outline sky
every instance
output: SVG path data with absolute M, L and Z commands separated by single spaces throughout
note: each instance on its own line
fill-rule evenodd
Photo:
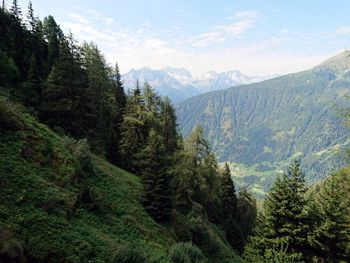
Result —
M 195 77 L 211 70 L 219 72 L 233 70 L 239 70 L 248 75 L 266 75 L 283 74 L 305 70 L 350 47 L 350 21 L 349 16 L 350 0 L 321 1 L 317 0 L 295 0 L 291 1 L 271 0 L 134 0 L 60 0 L 56 1 L 40 0 L 32 0 L 35 13 L 41 18 L 51 14 L 65 32 L 71 31 L 78 41 L 92 41 L 98 45 L 109 63 L 113 64 L 117 61 L 123 74 L 133 68 L 149 67 L 157 69 L 167 66 L 187 68 Z M 27 1 L 19 0 L 23 13 L 26 12 Z M 13 1 L 7 0 L 8 5 Z

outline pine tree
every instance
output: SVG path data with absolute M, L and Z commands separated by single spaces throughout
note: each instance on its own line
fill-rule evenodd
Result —
M 178 145 L 177 146 L 178 139 L 177 128 L 175 110 L 169 98 L 167 96 L 166 98 L 162 100 L 161 105 L 160 115 L 161 121 L 161 133 L 164 139 L 164 144 L 168 153 L 171 154 L 175 151 Z
M 48 63 L 47 61 L 49 72 L 58 58 L 60 53 L 60 42 L 63 41 L 63 33 L 62 31 L 52 16 L 49 16 L 44 18 L 43 25 L 43 33 L 48 44 L 48 59 L 47 57 Z
M 113 81 L 114 94 L 117 110 L 117 115 L 120 120 L 126 106 L 127 100 L 126 95 L 124 89 L 123 83 L 121 79 L 121 75 L 119 69 L 118 63 L 116 63 L 114 72 Z
M 237 218 L 237 200 L 235 188 L 233 181 L 231 177 L 231 172 L 228 164 L 226 161 L 224 168 L 222 176 L 221 191 L 221 200 L 223 212 L 224 215 L 229 216 L 235 218 L 233 219 Z
M 89 92 L 86 73 L 82 66 L 80 50 L 76 47 L 72 38 L 69 38 L 61 42 L 60 51 L 60 55 L 50 73 L 44 93 L 43 111 L 42 118 L 52 127 L 59 127 L 66 131 L 67 133 L 76 137 L 86 137 L 87 133 L 96 126 L 95 115 L 91 100 L 93 96 Z
M 24 103 L 28 106 L 33 108 L 34 109 L 38 109 L 38 105 L 40 105 L 41 101 L 42 91 L 40 75 L 41 73 L 36 59 L 34 55 L 32 55 L 30 60 L 28 76 L 27 80 L 23 85 L 22 90 L 23 88 L 22 94 Z
M 208 142 L 204 139 L 203 130 L 200 126 L 197 126 L 184 143 L 184 150 L 177 154 L 176 163 L 172 169 L 174 181 L 174 187 L 175 205 L 184 212 L 191 210 L 193 203 L 197 203 L 201 205 L 207 213 L 210 220 L 216 222 L 220 216 L 220 210 L 219 203 L 220 203 L 218 190 L 220 185 L 216 159 L 209 147 Z
M 237 198 L 237 221 L 239 224 L 242 231 L 243 238 L 246 243 L 248 236 L 250 236 L 251 235 L 255 225 L 257 214 L 257 207 L 256 200 L 252 195 L 252 194 L 248 192 L 246 188 L 242 188 L 239 192 Z
M 244 246 L 243 237 L 241 232 L 240 227 L 237 221 L 237 198 L 235 188 L 233 181 L 231 177 L 231 172 L 228 163 L 225 164 L 222 176 L 221 191 L 220 197 L 222 206 L 222 213 L 224 216 L 223 224 L 225 231 L 227 239 L 231 246 L 240 253 L 242 253 Z
M 171 209 L 171 200 L 169 188 L 169 179 L 167 178 L 166 167 L 165 149 L 162 141 L 164 140 L 157 134 L 155 130 L 151 129 L 148 137 L 146 146 L 140 154 L 140 159 L 142 163 L 142 177 L 144 193 L 143 204 L 147 212 L 157 221 L 164 221 L 169 218 Z
M 28 6 L 28 11 L 27 18 L 28 24 L 30 28 L 30 31 L 33 35 L 35 33 L 36 29 L 37 21 L 38 19 L 34 17 L 34 12 L 33 8 L 32 3 L 33 2 L 29 1 Z
M 117 62 L 112 76 L 112 81 L 113 87 L 112 92 L 114 96 L 113 110 L 114 112 L 112 122 L 111 121 L 112 129 L 109 141 L 106 147 L 107 151 L 107 156 L 108 160 L 115 164 L 122 165 L 120 153 L 121 130 L 121 126 L 123 119 L 124 114 L 127 101 L 126 95 L 124 91 L 123 83 L 121 79 L 121 76 Z
M 315 253 L 318 258 L 322 258 L 327 262 L 332 262 L 349 261 L 350 257 L 347 253 L 346 246 L 350 241 L 350 222 L 347 213 L 347 208 L 342 201 L 347 199 L 347 194 L 341 186 L 335 174 L 333 174 L 326 180 L 319 191 L 311 202 L 316 206 L 318 218 L 314 229 L 310 236 L 311 243 L 316 249 Z
M 301 170 L 299 161 L 294 161 L 288 169 L 288 173 L 278 177 L 268 194 L 264 203 L 264 213 L 261 215 L 253 237 L 255 248 L 260 255 L 267 255 L 273 250 L 282 246 L 287 247 L 287 254 L 296 260 L 306 260 L 308 256 L 310 248 L 307 238 L 307 234 L 310 227 L 308 224 L 308 216 L 306 212 L 306 201 L 304 195 L 306 188 L 304 176 Z
M 96 45 L 92 43 L 84 43 L 82 48 L 83 62 L 83 67 L 86 72 L 88 83 L 87 88 L 91 97 L 91 104 L 93 115 L 90 120 L 97 125 L 88 131 L 87 135 L 92 149 L 96 152 L 103 154 L 105 151 L 110 139 L 112 131 L 113 117 L 112 115 L 114 112 L 112 108 L 112 95 L 113 83 L 110 74 L 110 70 L 106 62 L 104 57 Z
M 144 105 L 143 100 L 141 95 L 141 91 L 137 81 L 137 84 L 132 95 L 128 99 L 123 118 L 121 125 L 121 131 L 120 154 L 122 157 L 122 166 L 129 171 L 139 174 L 140 172 L 139 165 L 139 161 L 137 157 L 138 153 L 143 149 L 147 136 L 148 131 L 145 128 L 145 116 Z
M 22 12 L 17 2 L 17 0 L 13 0 L 13 3 L 10 9 L 10 10 L 13 14 L 15 17 L 17 21 L 21 22 L 22 20 Z

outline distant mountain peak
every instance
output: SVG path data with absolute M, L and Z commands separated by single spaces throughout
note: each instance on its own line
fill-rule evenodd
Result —
M 328 59 L 322 63 L 318 66 L 316 67 L 320 68 L 318 67 L 326 68 L 334 70 L 350 70 L 350 51 L 348 50 L 346 50 Z
M 134 87 L 137 79 L 141 84 L 146 81 L 152 86 L 162 95 L 169 96 L 175 103 L 198 94 L 210 91 L 225 89 L 234 86 L 263 81 L 272 77 L 249 76 L 245 75 L 238 70 L 234 70 L 223 72 L 210 71 L 198 77 L 193 77 L 189 71 L 184 68 L 180 68 L 167 66 L 160 69 L 152 69 L 149 67 L 143 67 L 139 69 L 133 69 L 122 76 L 126 88 L 130 89 Z

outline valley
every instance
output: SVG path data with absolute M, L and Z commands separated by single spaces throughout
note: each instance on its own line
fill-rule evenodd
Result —
M 350 90 L 350 51 L 345 51 L 313 68 L 303 72 L 286 75 L 254 84 L 232 87 L 225 90 L 211 92 L 193 97 L 177 105 L 177 115 L 179 119 L 179 126 L 183 135 L 187 136 L 196 125 L 202 125 L 212 147 L 221 162 L 229 161 L 232 165 L 234 180 L 242 187 L 247 187 L 255 192 L 261 198 L 273 182 L 276 174 L 286 168 L 293 158 L 302 158 L 308 182 L 313 183 L 325 178 L 331 170 L 339 168 L 345 163 L 348 144 L 348 130 L 343 121 L 340 110 L 347 102 L 346 95 Z

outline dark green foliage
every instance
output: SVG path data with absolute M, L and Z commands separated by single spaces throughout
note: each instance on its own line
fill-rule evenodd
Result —
M 145 125 L 145 120 L 146 118 L 144 108 L 144 104 L 141 95 L 141 91 L 137 85 L 132 95 L 128 99 L 123 118 L 123 122 L 121 124 L 121 132 L 120 153 L 123 159 L 123 167 L 128 170 L 139 174 L 140 170 L 138 166 L 138 161 L 137 156 L 141 151 L 145 143 L 147 135 L 147 131 Z
M 115 263 L 147 263 L 147 260 L 140 248 L 134 245 L 127 245 L 118 249 L 116 254 L 112 262 Z
M 146 146 L 142 151 L 139 158 L 142 163 L 142 178 L 144 193 L 143 204 L 146 210 L 155 220 L 159 222 L 168 220 L 169 218 L 172 206 L 171 201 L 169 185 L 169 179 L 165 169 L 166 165 L 165 160 L 165 149 L 163 143 L 163 139 L 152 129 L 149 134 Z
M 306 260 L 310 252 L 310 248 L 307 236 L 311 226 L 308 223 L 309 216 L 306 211 L 306 200 L 304 194 L 306 190 L 305 180 L 298 161 L 294 161 L 289 168 L 288 173 L 278 177 L 267 196 L 265 201 L 263 214 L 258 219 L 254 235 L 250 240 L 251 244 L 249 246 L 254 250 L 256 254 L 266 258 L 270 250 L 282 246 L 287 246 L 287 254 L 297 260 Z
M 169 251 L 168 254 L 169 259 L 171 263 L 202 263 L 207 262 L 206 258 L 205 257 L 200 249 L 194 245 L 190 243 L 184 243 L 180 242 L 182 243 L 177 243 L 172 246 Z
M 51 68 L 54 64 L 59 56 L 60 52 L 60 42 L 63 37 L 63 33 L 62 31 L 52 16 L 49 16 L 44 18 L 43 23 L 43 32 L 46 42 L 47 40 L 48 46 L 48 55 L 47 59 L 48 67 Z
M 231 177 L 231 172 L 228 163 L 225 163 L 224 169 L 222 175 L 221 192 L 220 197 L 222 205 L 223 213 L 227 219 L 227 217 L 230 217 L 236 220 L 237 216 L 237 198 L 235 188 L 233 181 Z
M 339 180 L 336 175 L 333 174 L 324 182 L 319 192 L 318 191 L 310 202 L 312 202 L 315 209 L 316 217 L 314 229 L 310 234 L 309 238 L 315 250 L 315 256 L 328 262 L 348 261 L 350 258 L 347 250 L 347 246 L 350 242 L 350 223 L 348 209 L 349 207 L 345 206 L 344 202 L 348 197 L 348 193 L 345 188 L 340 185 L 347 182 Z
M 184 212 L 191 209 L 193 202 L 200 203 L 207 212 L 212 211 L 207 215 L 213 220 L 220 214 L 219 202 L 219 174 L 217 168 L 217 163 L 214 156 L 211 152 L 208 144 L 204 137 L 201 127 L 197 127 L 184 143 L 184 150 L 179 153 L 176 158 L 176 164 L 172 169 L 173 178 L 174 178 L 173 184 L 175 205 Z
M 235 188 L 233 181 L 231 177 L 231 172 L 228 164 L 226 162 L 224 168 L 222 175 L 222 179 L 220 197 L 221 203 L 222 205 L 223 225 L 226 234 L 226 238 L 232 247 L 232 248 L 236 250 L 240 253 L 242 253 L 244 248 L 244 244 L 243 235 L 237 220 L 238 209 L 237 208 L 237 198 Z
M 78 137 L 86 136 L 92 128 L 97 127 L 96 119 L 97 113 L 94 108 L 95 106 L 92 101 L 93 97 L 91 92 L 88 88 L 88 81 L 86 72 L 82 67 L 81 55 L 78 51 L 78 47 L 75 45 L 74 41 L 71 37 L 61 42 L 60 51 L 60 56 L 53 67 L 48 79 L 46 87 L 44 91 L 44 97 L 42 118 L 52 127 L 59 127 L 63 129 L 69 134 Z
M 114 98 L 115 103 L 114 110 L 115 114 L 111 123 L 112 127 L 111 128 L 110 137 L 107 143 L 106 147 L 107 157 L 112 163 L 121 165 L 122 164 L 120 152 L 121 130 L 121 126 L 125 109 L 127 103 L 127 99 L 121 79 L 119 68 L 117 62 L 112 77 L 113 86 L 112 91 Z
M 251 235 L 254 228 L 257 215 L 257 210 L 256 199 L 244 188 L 239 191 L 237 198 L 237 221 L 240 226 L 242 236 L 245 242 L 247 241 L 247 237 Z
M 2 187 L 0 198 L 0 229 L 4 226 L 10 229 L 15 234 L 15 238 L 21 245 L 28 262 L 70 262 L 74 263 L 83 262 L 111 262 L 118 248 L 125 244 L 126 240 L 132 240 L 138 248 L 142 248 L 145 257 L 152 262 L 159 262 L 159 258 L 164 257 L 168 248 L 175 242 L 168 232 L 157 224 L 153 220 L 144 210 L 140 202 L 142 195 L 142 185 L 139 178 L 120 169 L 90 154 L 86 142 L 63 139 L 33 118 L 0 96 L 0 183 Z M 93 173 L 88 172 L 92 167 Z
M 12 58 L 10 57 L 4 52 L 0 50 L 0 85 L 9 89 L 13 92 L 14 92 L 13 87 L 16 87 L 16 84 L 18 80 L 18 76 L 19 74 L 18 69 L 15 64 Z
M 174 108 L 171 103 L 170 99 L 166 97 L 161 103 L 160 107 L 161 107 L 160 115 L 161 121 L 161 133 L 164 139 L 164 144 L 168 153 L 171 154 L 177 149 L 178 137 L 177 130 L 176 117 Z

